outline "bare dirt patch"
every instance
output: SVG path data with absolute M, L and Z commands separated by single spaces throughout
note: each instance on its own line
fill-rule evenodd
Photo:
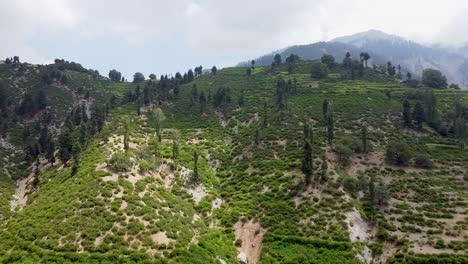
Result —
M 372 242 L 372 237 L 373 231 L 370 225 L 363 219 L 358 211 L 355 209 L 345 214 L 346 218 L 345 221 L 348 226 L 349 235 L 352 242 Z M 366 263 L 372 263 L 372 253 L 370 249 L 366 246 L 363 247 L 363 252 L 357 255 L 360 260 Z
M 254 223 L 251 219 L 250 221 L 244 223 L 239 221 L 234 225 L 235 231 L 235 240 L 240 239 L 242 242 L 241 246 L 237 248 L 239 253 L 238 258 L 240 260 L 246 257 L 248 263 L 256 263 L 259 261 L 262 248 L 262 244 L 264 233 L 265 235 L 266 230 L 262 228 L 258 222 Z
M 151 239 L 152 239 L 154 243 L 159 244 L 168 244 L 172 242 L 174 242 L 174 240 L 167 237 L 165 230 L 164 232 L 159 232 L 155 234 L 151 235 Z

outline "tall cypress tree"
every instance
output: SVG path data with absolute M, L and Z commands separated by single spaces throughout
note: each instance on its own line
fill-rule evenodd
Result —
M 327 122 L 328 108 L 328 103 L 327 99 L 324 99 L 322 103 L 322 108 L 323 118 L 325 123 Z
M 362 145 L 362 149 L 364 153 L 368 153 L 368 140 L 367 135 L 368 131 L 367 130 L 367 126 L 365 125 L 363 125 L 361 129 L 361 137 Z
M 402 113 L 403 117 L 403 123 L 404 127 L 411 127 L 411 109 L 410 104 L 408 100 L 405 100 L 403 103 L 403 109 Z
M 302 162 L 301 169 L 305 176 L 305 184 L 308 185 L 312 182 L 313 164 L 312 142 L 312 130 L 309 124 L 308 123 L 304 123 L 303 133 L 304 135 L 304 145 L 303 152 L 304 150 Z
M 326 117 L 327 123 L 327 141 L 330 146 L 333 142 L 334 136 L 334 126 L 333 109 L 330 103 L 328 106 L 327 115 L 327 119 Z
M 195 182 L 199 182 L 198 165 L 198 160 L 199 156 L 197 152 L 198 151 L 194 151 L 193 156 L 194 161 L 193 174 L 193 181 Z
M 417 102 L 414 108 L 413 113 L 413 119 L 416 123 L 418 129 L 420 129 L 422 128 L 422 124 L 425 120 L 425 115 L 423 107 L 421 103 L 419 102 Z
M 46 153 L 45 156 L 47 160 L 51 165 L 52 166 L 54 164 L 55 160 L 55 144 L 53 140 L 50 140 L 49 145 L 48 143 L 48 148 Z
M 124 150 L 127 151 L 128 151 L 129 147 L 129 125 L 127 122 L 125 125 L 124 142 Z

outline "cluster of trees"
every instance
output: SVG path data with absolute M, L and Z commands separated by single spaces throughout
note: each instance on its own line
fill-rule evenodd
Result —
M 447 83 L 447 79 L 439 70 L 431 69 L 424 69 L 422 75 L 422 81 L 423 85 L 424 85 L 431 88 L 437 88 L 442 89 L 447 88 L 448 84 Z
M 284 112 L 287 108 L 287 104 L 288 98 L 290 95 L 298 93 L 297 92 L 297 80 L 295 79 L 292 80 L 290 79 L 287 81 L 282 78 L 279 78 L 276 85 L 275 102 L 277 109 L 279 113 L 279 121 L 283 120 Z
M 136 102 L 137 104 L 137 113 L 140 114 L 140 109 L 143 105 L 147 105 L 155 101 L 159 103 L 177 96 L 180 91 L 180 81 L 175 78 L 170 78 L 166 75 L 161 75 L 158 82 L 152 80 L 144 83 L 142 90 L 140 82 L 137 84 L 134 90 L 128 90 L 123 99 L 123 103 Z
M 99 72 L 97 70 L 89 69 L 84 68 L 81 64 L 71 61 L 73 62 L 66 61 L 63 59 L 55 59 L 54 62 L 55 62 L 54 66 L 59 70 L 63 72 L 63 71 L 68 70 L 73 71 L 80 72 L 92 75 L 95 79 L 99 76 Z
M 110 70 L 108 75 L 109 79 L 115 82 L 124 82 L 125 79 L 122 76 L 121 72 L 120 72 L 115 69 L 111 69 L 113 70 Z
M 311 66 L 311 78 L 318 79 L 322 79 L 327 77 L 329 72 L 329 68 L 327 65 L 327 64 L 317 61 L 315 62 L 313 62 Z
M 213 96 L 210 89 L 207 94 L 203 89 L 200 93 L 196 84 L 194 84 L 191 89 L 190 94 L 190 107 L 193 107 L 198 102 L 200 109 L 200 113 L 206 113 L 210 104 L 212 103 L 213 107 L 220 111 L 224 114 L 226 114 L 228 105 L 232 102 L 232 90 L 228 87 L 221 87 L 217 88 Z M 244 102 L 243 101 L 243 90 L 239 93 L 241 93 L 239 101 L 239 106 L 243 106 Z
M 97 134 L 103 127 L 107 116 L 111 108 L 116 106 L 116 103 L 110 101 L 103 105 L 95 104 L 91 110 L 91 117 L 88 116 L 88 110 L 84 104 L 74 107 L 67 117 L 59 135 L 57 143 L 58 152 L 57 157 L 63 164 L 67 164 L 68 160 L 73 160 L 72 175 L 76 173 L 80 165 L 79 162 L 79 155 L 81 151 L 89 142 L 93 135 Z M 50 155 L 49 162 L 53 163 L 55 159 L 54 155 Z
M 363 77 L 364 73 L 364 62 L 367 64 L 367 59 L 366 61 L 361 61 L 354 59 L 351 58 L 351 56 L 350 52 L 347 52 L 344 59 L 343 58 L 342 67 L 342 77 L 346 79 L 352 79 L 352 80 Z M 371 57 L 369 56 L 368 60 Z
M 294 54 L 290 54 L 286 59 L 285 61 L 287 65 L 288 71 L 289 75 L 290 74 L 294 71 L 295 67 L 295 63 L 300 60 L 300 57 L 298 55 Z
M 5 64 L 18 64 L 20 63 L 19 56 L 14 56 L 12 57 L 7 57 L 5 60 Z
M 272 71 L 275 71 L 276 68 L 279 67 L 282 62 L 282 58 L 280 54 L 275 54 L 275 55 L 272 62 L 271 67 Z
M 32 93 L 27 93 L 25 94 L 23 99 L 19 105 L 16 109 L 16 113 L 21 116 L 33 116 L 41 110 L 44 110 L 47 106 L 47 97 L 44 91 L 42 89 L 35 95 L 30 94 Z
M 200 64 L 200 66 L 194 68 L 194 77 L 197 77 L 202 75 L 202 72 L 203 68 Z
M 144 81 L 145 79 L 144 75 L 140 72 L 136 72 L 133 77 L 133 83 L 140 83 Z

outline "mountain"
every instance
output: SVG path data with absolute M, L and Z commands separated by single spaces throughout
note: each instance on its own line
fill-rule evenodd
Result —
M 291 54 L 295 54 L 303 59 L 308 60 L 313 60 L 320 59 L 323 54 L 331 54 L 335 57 L 337 61 L 341 61 L 344 57 L 347 51 L 351 52 L 353 54 L 359 54 L 360 52 L 364 52 L 364 50 L 349 44 L 337 42 L 318 42 L 313 44 L 303 45 L 298 45 L 289 47 L 260 57 L 255 60 L 255 64 L 262 66 L 270 65 L 273 60 L 274 54 L 280 54 L 284 59 Z M 374 60 L 380 61 L 384 62 L 384 58 L 376 54 L 371 54 Z M 244 66 L 249 64 L 249 62 L 244 62 L 239 64 L 240 66 Z
M 336 42 L 348 44 L 373 53 L 378 54 L 395 64 L 398 64 L 419 76 L 424 68 L 432 68 L 440 70 L 446 75 L 449 82 L 457 83 L 464 87 L 468 84 L 468 58 L 442 48 L 436 48 L 425 46 L 424 45 L 376 30 L 370 30 L 368 31 L 352 35 L 333 39 L 332 42 Z
M 466 242 L 468 197 L 467 150 L 463 133 L 457 133 L 468 121 L 468 92 L 452 89 L 427 89 L 409 88 L 396 79 L 369 68 L 363 68 L 354 80 L 338 78 L 344 65 L 333 65 L 322 78 L 310 78 L 310 68 L 317 62 L 304 60 L 295 61 L 291 71 L 288 65 L 222 68 L 215 73 L 196 74 L 193 78 L 164 78 L 136 83 L 113 81 L 75 63 L 58 60 L 52 65 L 34 65 L 18 62 L 0 65 L 0 263 L 327 263 L 468 263 Z M 337 52 L 347 45 L 334 42 Z
M 371 30 L 348 36 L 339 37 L 327 42 L 319 42 L 307 45 L 291 46 L 256 59 L 256 64 L 261 65 L 270 65 L 275 54 L 279 53 L 284 59 L 291 54 L 296 54 L 305 59 L 319 59 L 323 54 L 328 53 L 334 55 L 337 61 L 341 61 L 348 50 L 354 58 L 357 58 L 361 52 L 368 52 L 371 56 L 370 64 L 386 64 L 389 60 L 395 65 L 402 65 L 403 72 L 410 71 L 414 77 L 420 77 L 423 69 L 428 68 L 438 69 L 444 73 L 450 83 L 456 83 L 465 88 L 468 84 L 468 58 L 464 56 L 468 53 L 468 47 L 461 48 L 457 51 L 451 51 L 447 49 L 439 47 L 429 47 L 394 35 L 390 35 L 378 30 Z M 246 63 L 242 63 L 239 65 L 246 65 Z

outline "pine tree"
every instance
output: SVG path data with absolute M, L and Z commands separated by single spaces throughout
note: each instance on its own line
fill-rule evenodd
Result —
M 160 108 L 157 108 L 151 112 L 149 118 L 150 121 L 153 127 L 155 128 L 158 139 L 158 143 L 162 141 L 162 137 L 161 133 L 162 125 L 163 122 L 166 118 L 163 112 Z
M 80 134 L 79 141 L 82 146 L 84 146 L 86 143 L 88 138 L 87 137 L 88 131 L 87 127 L 85 123 L 82 123 L 80 126 Z
M 141 114 L 141 100 L 137 100 L 136 106 L 137 116 L 140 116 Z
M 241 89 L 239 100 L 238 102 L 239 106 L 239 107 L 243 107 L 244 105 L 244 89 Z
M 193 174 L 193 181 L 195 182 L 199 182 L 198 165 L 198 159 L 199 157 L 197 151 L 194 151 L 193 156 L 194 161 Z
M 455 135 L 457 139 L 459 147 L 461 151 L 465 150 L 467 133 L 466 123 L 465 120 L 461 114 L 455 121 L 454 125 L 454 129 Z
M 127 151 L 129 150 L 129 125 L 127 122 L 125 125 L 124 142 L 124 150 Z
M 172 157 L 175 162 L 178 158 L 179 154 L 179 145 L 180 133 L 178 131 L 174 131 L 173 134 L 173 140 L 172 153 Z
M 69 129 L 65 128 L 62 132 L 59 137 L 59 150 L 58 155 L 60 160 L 65 164 L 71 157 L 71 153 L 73 145 L 73 142 L 71 132 Z
M 268 115 L 267 102 L 265 101 L 264 105 L 264 109 L 263 113 L 264 111 L 263 120 L 263 126 L 265 129 L 268 125 Z
M 206 112 L 207 102 L 207 100 L 204 92 L 203 90 L 200 94 L 199 100 L 200 106 L 200 111 L 202 114 Z
M 322 109 L 323 117 L 325 124 L 327 121 L 327 117 L 328 107 L 328 103 L 327 99 L 324 99 L 322 103 Z
M 312 173 L 312 162 L 313 164 L 312 155 L 312 151 L 310 142 L 307 140 L 305 140 L 304 145 L 304 154 L 303 156 L 301 169 L 305 176 L 305 184 L 308 185 L 311 183 Z
M 403 113 L 402 111 L 403 117 L 403 123 L 404 127 L 411 127 L 411 113 L 410 104 L 408 100 L 405 100 L 403 103 Z
M 374 214 L 375 200 L 375 181 L 374 176 L 372 173 L 369 183 L 369 200 L 371 208 L 372 215 Z
M 328 165 L 326 160 L 323 160 L 321 166 L 321 182 L 324 182 L 328 181 L 327 170 L 328 172 Z
M 40 135 L 38 141 L 40 148 L 40 152 L 44 153 L 47 151 L 50 139 L 50 135 L 48 130 L 47 127 L 43 127 L 40 132 Z
M 437 109 L 436 111 L 437 104 L 437 100 L 432 89 L 428 89 L 425 96 L 425 103 L 426 109 L 425 114 L 426 112 L 426 117 L 425 121 L 432 127 L 435 128 L 438 122 Z
M 312 176 L 313 168 L 313 160 L 312 145 L 313 135 L 311 126 L 306 122 L 305 121 L 303 130 L 304 142 L 304 154 L 301 168 L 305 176 L 305 181 L 306 185 L 310 185 Z
M 327 141 L 330 146 L 333 142 L 334 136 L 334 124 L 333 113 L 333 109 L 331 105 L 328 106 L 327 115 L 327 119 L 326 117 L 327 123 Z
M 368 131 L 367 130 L 367 126 L 363 125 L 361 129 L 361 135 L 362 147 L 363 153 L 368 153 L 368 140 L 367 135 Z
M 71 174 L 72 176 L 76 175 L 77 172 L 80 166 L 79 157 L 80 151 L 81 153 L 81 148 L 79 144 L 80 143 L 75 143 L 72 148 L 72 154 L 73 164 Z
M 260 141 L 260 131 L 258 127 L 257 126 L 255 133 L 255 145 L 258 146 Z
M 415 121 L 418 129 L 420 129 L 422 128 L 422 124 L 425 120 L 425 115 L 424 110 L 421 103 L 419 102 L 417 102 L 414 108 L 412 116 L 414 121 Z
M 55 161 L 55 144 L 53 140 L 50 140 L 47 151 L 45 155 L 45 157 L 49 163 L 50 163 L 52 167 Z

